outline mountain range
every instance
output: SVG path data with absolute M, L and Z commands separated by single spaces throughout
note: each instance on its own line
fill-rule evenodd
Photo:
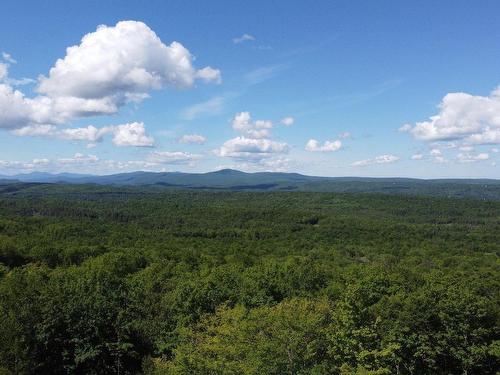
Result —
M 217 171 L 204 173 L 163 172 L 159 173 L 142 171 L 101 176 L 69 173 L 52 174 L 43 172 L 35 172 L 10 176 L 0 176 L 0 184 L 18 184 L 25 183 L 48 184 L 83 184 L 106 185 L 118 187 L 130 186 L 148 188 L 175 189 L 241 190 L 272 191 L 300 191 L 380 193 L 470 197 L 484 199 L 500 199 L 500 180 L 488 179 L 434 179 L 428 180 L 408 178 L 375 178 L 353 177 L 328 177 L 308 176 L 296 173 L 262 172 L 250 173 L 229 169 L 225 169 Z

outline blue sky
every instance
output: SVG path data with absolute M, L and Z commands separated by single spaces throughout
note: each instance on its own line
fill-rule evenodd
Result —
M 35 171 L 96 173 L 101 174 L 139 170 L 203 172 L 227 167 L 250 171 L 290 171 L 313 175 L 340 176 L 477 177 L 500 178 L 500 3 L 496 1 L 314 1 L 192 1 L 81 1 L 2 1 L 0 29 L 0 175 Z

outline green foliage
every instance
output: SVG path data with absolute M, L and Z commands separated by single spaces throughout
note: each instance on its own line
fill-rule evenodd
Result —
M 22 192 L 10 190 L 0 196 L 0 374 L 136 374 L 494 374 L 500 370 L 500 202 L 358 194 L 171 191 L 93 187 L 34 187 Z
M 184 330 L 181 336 L 179 345 L 176 349 L 174 360 L 166 366 L 168 372 L 184 374 L 194 373 L 261 374 L 302 374 L 319 371 L 325 368 L 322 360 L 326 353 L 326 332 L 330 319 L 330 310 L 326 300 L 310 301 L 303 299 L 291 299 L 270 307 L 266 306 L 252 309 L 239 305 L 231 309 L 226 306 L 219 307 L 214 314 L 208 315 L 193 328 Z

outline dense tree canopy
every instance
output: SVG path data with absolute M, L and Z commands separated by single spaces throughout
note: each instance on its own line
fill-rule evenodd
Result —
M 496 374 L 500 369 L 500 202 L 458 199 L 360 194 L 266 192 L 145 191 L 135 188 L 45 186 L 21 192 L 3 191 L 0 200 L 0 373 L 11 374 L 352 374 Z

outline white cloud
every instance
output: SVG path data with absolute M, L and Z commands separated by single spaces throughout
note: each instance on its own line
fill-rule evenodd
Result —
M 381 155 L 376 157 L 372 159 L 367 159 L 359 161 L 357 161 L 351 164 L 353 166 L 361 166 L 359 167 L 366 166 L 380 164 L 386 164 L 395 162 L 399 160 L 400 158 L 394 155 L 386 154 L 385 155 Z
M 293 125 L 295 121 L 293 117 L 289 116 L 284 118 L 280 121 L 281 123 L 282 124 L 286 126 L 290 126 Z
M 24 169 L 28 169 L 31 167 L 27 167 L 27 163 L 20 163 L 12 161 L 0 160 L 0 168 L 7 170 L 14 169 L 12 170 L 18 171 Z
M 179 143 L 188 144 L 204 144 L 206 140 L 206 139 L 204 136 L 196 134 L 186 134 L 188 135 L 184 135 L 179 139 Z
M 305 149 L 306 151 L 313 152 L 330 152 L 337 151 L 342 147 L 342 143 L 340 140 L 330 141 L 326 141 L 322 144 L 318 141 L 314 139 L 310 139 L 306 144 Z
M 43 101 L 25 98 L 23 93 L 6 84 L 0 84 L 0 128 L 14 128 L 21 127 L 36 121 L 40 124 L 42 124 L 46 121 L 48 122 L 50 116 L 48 108 L 45 108 Z
M 405 124 L 399 128 L 398 131 L 403 132 L 407 132 L 411 131 L 412 127 L 410 124 Z
M 500 144 L 500 124 L 498 129 L 491 129 L 490 127 L 486 127 L 482 133 L 470 135 L 467 139 L 470 142 L 478 144 Z M 498 115 L 500 118 L 500 113 Z
M 108 128 L 99 129 L 91 125 L 86 127 L 81 128 L 77 128 L 63 129 L 58 132 L 58 135 L 60 138 L 72 140 L 94 142 L 100 142 L 104 134 L 108 132 Z
M 238 44 L 242 43 L 246 41 L 254 41 L 255 39 L 255 37 L 249 34 L 246 33 L 239 37 L 233 38 L 233 42 L 234 44 Z
M 36 158 L 31 162 L 35 165 L 39 165 L 44 166 L 49 164 L 50 162 L 50 160 L 46 158 Z
M 103 25 L 99 26 L 96 31 L 85 35 L 82 39 L 80 45 L 67 48 L 65 57 L 58 60 L 53 68 L 49 71 L 49 76 L 40 78 L 39 92 L 53 97 L 101 98 L 110 97 L 117 101 L 128 99 L 168 85 L 180 88 L 191 87 L 196 77 L 197 72 L 192 65 L 192 57 L 189 51 L 180 43 L 174 42 L 167 46 L 160 39 L 146 24 L 136 21 L 122 21 L 111 27 Z
M 197 160 L 201 159 L 201 155 L 193 154 L 185 152 L 175 151 L 174 152 L 168 151 L 153 151 L 148 157 L 147 161 L 152 163 L 163 164 L 191 164 Z
M 451 148 L 456 148 L 455 144 L 448 145 L 444 144 L 433 144 L 437 147 L 430 149 L 429 154 L 434 162 L 439 163 L 443 163 L 447 162 L 447 161 L 442 152 L 438 147 Z
M 268 138 L 270 135 L 270 130 L 273 126 L 272 122 L 268 120 L 258 120 L 254 122 L 251 121 L 251 116 L 249 112 L 241 112 L 236 114 L 232 121 L 232 125 L 233 129 L 240 132 L 249 138 L 259 139 Z
M 32 79 L 28 78 L 15 79 L 9 77 L 9 68 L 11 64 L 18 63 L 8 53 L 2 52 L 2 57 L 5 62 L 0 62 L 0 81 L 7 85 L 12 86 L 19 86 L 34 83 L 36 83 L 36 81 Z
M 57 130 L 56 126 L 50 125 L 40 125 L 36 126 L 24 126 L 24 127 L 12 130 L 12 134 L 19 136 L 37 136 L 50 137 L 54 136 Z
M 133 171 L 140 170 L 165 171 L 165 165 L 183 165 L 194 166 L 195 162 L 201 158 L 201 155 L 197 155 L 180 152 L 160 152 L 153 152 L 144 160 L 131 160 L 125 161 L 103 160 L 94 155 L 86 155 L 78 152 L 71 157 L 51 160 L 46 158 L 36 158 L 31 161 L 26 162 L 20 161 L 10 161 L 0 160 L 0 170 L 7 171 L 11 173 L 35 171 L 60 172 L 65 171 L 83 173 L 115 173 L 118 171 Z
M 12 134 L 19 136 L 36 136 L 76 141 L 84 141 L 93 143 L 102 141 L 105 135 L 111 134 L 113 143 L 118 146 L 150 147 L 154 146 L 154 139 L 146 134 L 145 125 L 141 122 L 134 122 L 125 124 L 108 126 L 101 128 L 97 128 L 92 125 L 86 127 L 61 129 L 53 125 L 45 125 L 27 126 L 17 129 L 12 130 Z
M 249 125 L 251 118 L 250 112 L 239 112 L 241 113 L 236 114 L 232 121 L 232 125 L 233 129 L 240 131 L 241 130 L 245 130 Z
M 274 154 L 283 153 L 288 151 L 288 146 L 284 143 L 277 142 L 269 139 L 258 139 L 243 137 L 236 137 L 225 142 L 217 152 L 218 155 L 224 157 L 229 157 L 237 159 L 253 160 L 256 161 L 273 155 Z
M 79 141 L 100 142 L 104 134 L 108 133 L 112 130 L 109 128 L 105 128 L 99 129 L 91 125 L 86 127 L 61 129 L 53 125 L 39 125 L 37 126 L 26 126 L 12 131 L 12 134 L 19 136 L 37 136 L 55 138 Z
M 236 114 L 231 123 L 234 130 L 242 134 L 242 135 L 227 141 L 216 151 L 216 154 L 222 157 L 229 157 L 235 159 L 254 163 L 258 163 L 262 160 L 277 154 L 287 153 L 289 148 L 287 144 L 270 139 L 273 122 L 269 120 L 260 120 L 252 121 L 250 112 L 245 111 Z
M 414 126 L 407 124 L 401 127 L 400 131 L 408 132 L 418 139 L 428 141 L 444 140 L 445 141 L 462 139 L 469 143 L 480 144 L 500 144 L 500 86 L 488 96 L 477 96 L 464 93 L 449 93 L 443 98 L 439 108 L 440 110 L 438 114 L 430 117 L 429 121 L 417 122 Z
M 221 73 L 219 69 L 214 69 L 210 67 L 205 67 L 205 68 L 198 70 L 196 74 L 196 77 L 206 82 L 213 82 L 219 84 L 222 82 Z
M 422 160 L 423 158 L 423 154 L 415 154 L 411 156 L 411 159 L 414 160 Z
M 259 164 L 262 168 L 263 170 L 273 172 L 285 172 L 289 170 L 292 163 L 292 160 L 288 158 L 281 157 L 277 157 L 277 158 L 266 159 L 262 159 Z
M 489 154 L 487 153 L 480 153 L 475 155 L 468 153 L 459 153 L 456 158 L 461 163 L 469 163 L 473 162 L 484 161 L 489 159 Z
M 193 57 L 183 45 L 177 42 L 165 45 L 145 23 L 133 21 L 122 21 L 113 26 L 99 26 L 96 31 L 83 36 L 80 44 L 67 48 L 65 57 L 58 60 L 47 76 L 39 76 L 36 91 L 40 94 L 33 98 L 26 98 L 22 92 L 13 89 L 10 85 L 12 80 L 0 85 L 0 128 L 14 129 L 29 126 L 53 125 L 62 124 L 75 119 L 90 116 L 115 114 L 124 105 L 129 102 L 139 102 L 148 97 L 150 92 L 168 86 L 179 88 L 190 88 L 197 78 L 208 82 L 220 82 L 220 70 L 209 67 L 197 70 L 193 67 Z M 16 83 L 27 83 L 23 80 Z
M 45 158 L 36 158 L 31 161 L 32 162 L 10 161 L 0 160 L 0 168 L 7 170 L 11 170 L 16 172 L 23 171 L 31 171 L 37 168 L 44 168 L 50 164 L 50 160 Z
M 498 153 L 500 150 L 497 148 L 492 148 L 491 151 L 493 153 Z
M 133 122 L 135 123 L 131 123 L 114 126 L 112 128 L 113 138 L 112 140 L 115 145 L 120 146 L 150 147 L 154 146 L 154 139 L 146 134 L 145 128 L 143 123 Z

